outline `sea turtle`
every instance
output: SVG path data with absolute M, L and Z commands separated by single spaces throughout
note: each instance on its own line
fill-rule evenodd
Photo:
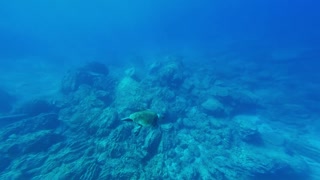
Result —
M 125 121 L 131 121 L 138 124 L 138 125 L 133 131 L 135 135 L 138 135 L 142 127 L 148 126 L 151 127 L 155 127 L 157 126 L 157 122 L 160 116 L 156 113 L 154 111 L 148 110 L 142 110 L 144 111 L 139 111 L 131 114 L 127 117 L 120 120 Z

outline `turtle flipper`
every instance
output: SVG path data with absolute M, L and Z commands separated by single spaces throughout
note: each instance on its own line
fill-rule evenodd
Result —
M 139 135 L 140 132 L 142 127 L 143 126 L 139 125 L 133 129 L 133 132 L 135 136 Z
M 127 117 L 126 118 L 122 118 L 121 121 L 133 121 L 131 118 Z

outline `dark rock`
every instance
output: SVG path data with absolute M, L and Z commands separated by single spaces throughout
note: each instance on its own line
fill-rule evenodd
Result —
M 300 156 L 306 157 L 307 158 L 312 159 L 316 162 L 320 162 L 320 146 L 319 142 L 318 137 L 311 138 L 311 137 L 306 138 L 302 136 L 301 138 L 297 139 L 288 139 L 284 145 L 286 153 L 293 154 L 297 154 Z
M 85 66 L 75 70 L 71 71 L 68 72 L 64 77 L 62 81 L 61 90 L 63 93 L 68 94 L 68 93 L 76 91 L 81 85 L 88 85 L 94 87 L 98 89 L 106 90 L 110 90 L 114 85 L 114 81 L 112 78 L 108 77 L 109 72 L 107 67 L 103 64 L 98 62 L 92 62 L 85 65 Z
M 93 126 L 97 126 L 99 127 L 97 131 L 96 130 L 96 135 L 98 135 L 100 137 L 106 136 L 110 135 L 110 132 L 114 130 L 119 124 L 119 119 L 118 114 L 115 110 L 107 108 L 102 113 L 98 121 L 93 122 L 91 125 Z
M 270 168 L 263 171 L 258 172 L 258 171 L 254 173 L 252 179 L 266 180 L 283 179 L 297 180 L 301 180 L 310 179 L 308 178 L 309 174 L 307 169 L 307 171 L 299 171 L 293 167 L 286 163 L 280 162 L 274 162 L 276 163 L 271 163 L 268 168 Z
M 15 161 L 15 166 L 19 168 L 19 171 L 20 169 L 22 173 L 26 173 L 21 177 L 26 177 L 26 175 L 30 175 L 33 177 L 37 174 L 39 174 L 39 167 L 41 168 L 42 164 L 43 166 L 46 160 L 47 160 L 47 156 L 43 154 L 37 154 L 37 156 L 36 158 L 25 158 L 25 156 L 20 159 Z M 28 156 L 30 157 L 30 155 Z
M 20 146 L 17 144 L 15 144 L 11 146 L 4 152 L 9 156 L 11 157 L 15 157 L 21 154 L 22 154 L 22 150 Z
M 33 137 L 32 137 L 23 145 L 24 147 L 24 153 L 37 153 L 46 151 L 53 145 L 64 140 L 64 137 L 61 135 L 46 131 L 42 131 L 44 132 L 36 133 L 35 133 Z
M 79 69 L 82 71 L 89 72 L 98 74 L 107 75 L 109 74 L 109 71 L 106 65 L 100 62 L 97 62 L 93 61 L 95 62 L 90 62 L 85 65 L 85 66 Z
M 185 73 L 185 69 L 182 62 L 182 58 L 180 57 L 169 56 L 162 59 L 162 60 L 151 65 L 149 72 L 150 74 L 155 76 L 155 82 L 162 86 L 176 87 L 180 87 L 184 81 L 186 77 L 184 71 Z
M 255 129 L 241 129 L 239 132 L 239 133 L 241 140 L 247 143 L 252 144 L 259 145 L 263 144 L 263 143 L 260 132 L 259 132 Z
M 94 77 L 87 72 L 81 71 L 69 71 L 64 77 L 62 81 L 61 89 L 62 93 L 68 94 L 69 93 L 76 91 L 79 87 L 80 85 L 84 84 L 88 85 L 92 85 Z
M 204 113 L 199 111 L 198 108 L 194 107 L 190 109 L 189 108 L 186 114 L 188 116 L 185 118 L 183 118 L 181 122 L 184 128 L 185 127 L 191 129 L 202 129 L 209 126 L 209 121 L 207 120 L 208 118 L 207 114 Z
M 258 125 L 260 121 L 261 120 L 257 117 L 253 116 L 246 116 L 242 115 L 244 116 L 236 116 L 234 120 L 235 120 L 236 124 L 236 128 L 238 133 L 239 138 L 244 142 L 251 144 L 257 145 L 261 145 L 264 143 L 262 137 L 262 136 L 258 129 Z
M 0 88 L 0 113 L 9 113 L 12 109 L 12 107 L 16 100 L 16 97 L 15 97 L 6 91 L 4 89 Z
M 201 104 L 201 106 L 207 114 L 219 117 L 226 115 L 226 112 L 224 107 L 217 99 L 213 98 L 209 98 Z
M 61 124 L 61 121 L 58 120 L 58 114 L 54 113 L 51 113 L 47 114 L 43 114 L 34 118 L 33 118 L 35 122 L 31 125 L 29 125 L 31 131 L 44 130 L 54 129 L 58 128 Z
M 160 131 L 152 130 L 147 136 L 146 138 L 143 146 L 145 151 L 146 151 L 146 157 L 145 155 L 144 160 L 147 160 L 154 156 L 158 151 L 158 148 L 161 141 L 161 133 Z
M 113 77 L 109 76 L 96 76 L 93 81 L 93 85 L 92 85 L 95 89 L 100 90 L 106 91 L 110 96 L 113 92 L 116 84 L 116 80 Z
M 112 130 L 109 136 L 109 139 L 114 142 L 122 142 L 128 139 L 128 137 L 132 136 L 131 130 L 132 128 L 132 126 L 128 125 L 124 126 L 120 126 Z
M 185 168 L 183 172 L 184 172 L 182 175 L 181 179 L 201 179 L 200 172 L 199 174 L 199 170 L 198 168 L 188 167 L 189 168 Z
M 5 115 L 0 117 L 0 126 L 5 126 L 12 123 L 17 122 L 28 117 L 26 114 L 13 114 L 11 115 Z
M 20 114 L 24 114 L 28 116 L 36 116 L 40 114 L 44 114 L 57 112 L 58 108 L 52 103 L 46 100 L 40 99 L 35 99 L 24 103 L 18 107 L 15 111 L 15 113 Z
M 1 132 L 0 133 L 0 140 L 6 140 L 10 136 L 14 134 L 17 135 L 21 135 L 41 130 L 46 130 L 55 129 L 61 125 L 60 121 L 58 119 L 58 115 L 54 113 L 50 113 L 48 114 L 44 114 L 37 116 L 29 118 L 24 119 L 14 123 L 12 123 L 5 127 L 5 129 Z
M 110 146 L 109 155 L 111 158 L 121 158 L 123 155 L 124 154 L 126 153 L 125 150 L 126 149 L 119 144 L 114 144 L 111 148 Z
M 104 102 L 107 106 L 111 104 L 113 99 L 111 93 L 106 91 L 100 90 L 99 90 L 95 92 L 95 94 L 97 98 L 98 99 Z
M 12 160 L 8 157 L 6 157 L 2 155 L 0 157 L 0 163 L 1 161 L 0 166 L 0 172 L 4 171 L 9 165 L 10 167 L 11 161 Z
M 16 157 L 28 153 L 35 153 L 44 152 L 48 150 L 51 146 L 64 140 L 64 136 L 54 133 L 49 130 L 43 130 L 45 131 L 40 131 L 35 133 L 31 133 L 24 135 L 20 136 L 14 135 L 10 136 L 10 138 L 1 145 L 2 152 L 10 157 Z
M 181 126 L 182 124 L 184 128 L 193 128 L 195 123 L 192 119 L 188 118 L 184 118 L 182 119 L 178 119 L 177 123 L 178 122 Z
M 240 114 L 252 114 L 256 112 L 256 110 L 260 108 L 261 106 L 260 104 L 259 106 L 258 100 L 254 95 L 248 92 L 244 92 L 238 91 L 240 92 L 235 91 L 231 91 L 226 94 L 227 93 L 220 93 L 222 94 L 217 93 L 217 97 L 218 99 L 222 104 L 231 108 L 230 113 L 231 115 Z
M 82 180 L 90 180 L 99 179 L 99 175 L 102 169 L 101 168 L 97 163 L 91 163 L 86 166 L 87 167 L 85 171 L 83 172 L 82 173 L 82 174 L 79 179 Z

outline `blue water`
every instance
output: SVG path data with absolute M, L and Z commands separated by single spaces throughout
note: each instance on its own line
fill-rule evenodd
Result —
M 300 179 L 320 180 L 320 112 L 320 76 L 318 72 L 320 67 L 320 3 L 312 0 L 248 1 L 231 0 L 221 1 L 170 0 L 154 1 L 137 0 L 81 1 L 0 0 L 0 153 L 0 179 Z M 136 130 L 143 123 L 134 119 L 132 113 L 150 110 L 159 116 L 156 122 Z M 120 121 L 132 114 L 133 123 Z

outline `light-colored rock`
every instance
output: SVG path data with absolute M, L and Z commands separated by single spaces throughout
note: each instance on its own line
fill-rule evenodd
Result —
M 208 99 L 201 104 L 201 106 L 205 111 L 206 112 L 211 115 L 221 116 L 225 114 L 224 106 L 216 99 L 214 98 L 210 98 Z

